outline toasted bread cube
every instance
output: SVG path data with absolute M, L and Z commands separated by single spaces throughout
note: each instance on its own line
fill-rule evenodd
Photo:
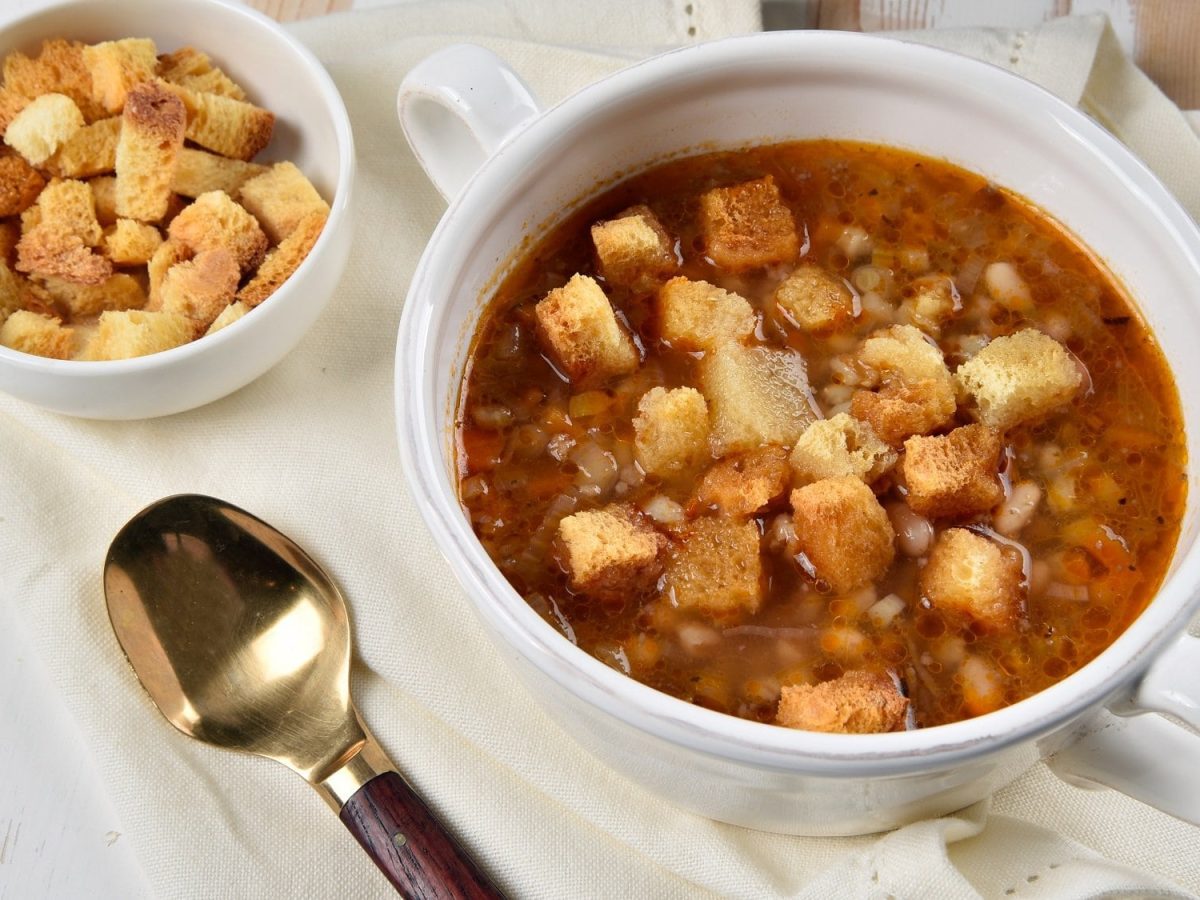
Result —
M 700 196 L 700 222 L 706 245 L 706 254 L 719 267 L 730 272 L 740 272 L 771 264 L 791 262 L 799 252 L 799 243 L 791 212 L 783 203 L 779 190 L 771 175 L 753 181 L 708 191 Z
M 125 104 L 115 158 L 116 180 L 116 210 L 119 216 L 150 222 L 159 221 L 166 215 L 171 195 L 171 185 L 184 138 L 185 110 L 179 98 L 158 83 L 150 82 L 139 85 L 129 92 Z
M 693 388 L 683 387 L 668 390 L 661 387 L 655 387 L 642 396 L 638 404 L 638 413 L 633 420 L 637 460 L 642 469 L 649 474 L 668 477 L 692 470 L 709 458 L 709 429 L 708 408 L 703 396 Z
M 93 192 L 89 185 L 81 181 L 70 179 L 54 179 L 39 195 L 37 205 L 40 216 L 37 227 L 50 225 L 65 233 L 76 235 L 89 247 L 97 245 L 102 237 L 102 229 L 96 217 Z
M 90 251 L 101 239 L 102 231 L 95 214 L 93 191 L 87 184 L 74 180 L 54 180 L 42 191 L 35 206 L 29 208 L 22 216 L 24 231 L 18 245 L 17 270 L 44 277 L 58 277 L 81 284 L 100 284 L 112 274 L 112 262 Z
M 791 487 L 791 473 L 787 460 L 787 451 L 781 447 L 770 445 L 758 449 L 724 458 L 711 467 L 702 478 L 696 492 L 696 501 L 703 506 L 715 509 L 725 516 L 742 518 L 758 514 L 781 503 Z
M 741 340 L 753 332 L 756 322 L 756 317 L 750 305 L 744 298 L 703 281 L 692 281 L 683 277 L 675 277 L 659 289 L 656 306 L 661 337 L 676 349 L 687 351 L 712 350 L 722 343 Z
M 856 418 L 868 423 L 879 437 L 891 446 L 898 449 L 908 437 L 934 432 L 952 423 L 957 407 L 953 388 L 949 382 L 938 379 L 912 383 L 896 382 L 886 385 L 877 392 L 857 391 L 851 399 L 851 414 Z
M 856 315 L 857 304 L 856 298 L 844 281 L 816 265 L 799 265 L 777 288 L 774 297 L 777 306 L 789 321 L 802 330 L 811 333 L 826 333 L 838 330 L 851 322 Z
M 305 259 L 322 232 L 326 221 L 326 213 L 316 212 L 305 217 L 293 231 L 275 248 L 268 253 L 253 277 L 238 294 L 238 298 L 250 307 L 256 306 L 273 294 L 295 271 Z
M 122 118 L 118 116 L 112 116 L 82 127 L 60 146 L 55 154 L 48 160 L 47 165 L 50 170 L 61 177 L 82 178 L 113 172 L 115 168 L 117 146 L 121 129 Z
M 0 157 L 0 217 L 14 216 L 20 214 L 33 205 L 46 182 L 39 172 L 31 166 L 19 155 L 7 153 Z
M 843 477 L 818 481 L 794 490 L 791 496 L 798 545 L 811 565 L 811 574 L 829 584 L 834 593 L 845 593 L 872 582 L 884 574 L 893 561 L 895 534 L 887 514 L 869 487 L 856 477 Z
M 974 399 L 980 420 L 993 429 L 1002 430 L 1039 418 L 1070 402 L 1082 384 L 1083 378 L 1071 354 L 1057 341 L 1034 329 L 1026 329 L 1012 335 L 996 338 L 957 370 L 957 382 Z
M 538 334 L 545 348 L 576 389 L 595 387 L 614 377 L 635 371 L 640 363 L 638 351 L 629 335 L 617 320 L 613 309 L 602 289 L 591 277 L 575 274 L 564 287 L 551 290 L 535 307 Z
M 914 511 L 929 518 L 966 517 L 984 513 L 997 505 L 1004 497 L 998 474 L 999 458 L 1002 448 L 1001 435 L 981 425 L 974 424 L 957 428 L 946 435 L 931 437 L 912 436 L 906 440 L 903 470 L 908 490 L 907 503 Z
M 248 180 L 242 184 L 239 194 L 240 203 L 257 218 L 273 244 L 278 244 L 291 234 L 304 219 L 315 213 L 328 216 L 330 207 L 300 170 L 293 163 L 284 161 L 276 164 L 262 174 Z
M 14 219 L 0 220 L 0 261 L 10 266 L 15 263 L 17 244 L 21 236 L 21 230 L 19 221 Z
M 890 470 L 897 460 L 897 454 L 875 434 L 870 425 L 841 412 L 830 419 L 813 421 L 796 442 L 789 461 L 799 483 L 806 484 L 830 478 L 855 477 L 869 485 Z
M 115 265 L 146 265 L 163 242 L 161 234 L 155 226 L 120 217 L 114 225 L 104 230 L 101 246 L 104 253 Z
M 232 196 L 236 196 L 245 182 L 268 171 L 263 165 L 225 158 L 206 151 L 185 147 L 180 152 L 171 187 L 175 193 L 186 197 L 195 198 L 210 191 L 220 190 Z
M 909 325 L 898 325 L 881 329 L 873 333 L 864 341 L 857 354 L 859 362 L 879 373 L 883 382 L 901 381 L 911 384 L 927 380 L 943 380 L 948 382 L 951 376 L 945 364 L 942 351 L 918 329 Z
M 105 227 L 115 224 L 118 217 L 116 211 L 116 181 L 115 176 L 100 176 L 88 180 L 93 196 L 95 210 L 98 222 Z
M 157 65 L 157 51 L 153 40 L 142 38 L 129 38 L 120 40 L 104 42 L 83 48 L 83 58 L 91 72 L 94 99 L 111 114 L 119 113 L 125 106 L 128 94 L 137 86 L 154 78 Z
M 901 314 L 907 323 L 933 335 L 939 335 L 943 325 L 963 308 L 961 298 L 953 281 L 947 274 L 932 274 L 915 279 L 910 286 L 911 293 L 901 304 Z
M 988 628 L 997 629 L 1013 626 L 1021 613 L 1022 599 L 1022 563 L 1017 553 L 965 528 L 950 528 L 940 534 L 920 575 L 921 591 L 935 609 L 966 618 Z
M 909 701 L 899 690 L 891 677 L 881 673 L 853 670 L 836 679 L 815 685 L 783 685 L 776 716 L 777 724 L 792 728 L 829 733 L 882 733 L 904 730 Z
M 236 301 L 226 306 L 211 324 L 205 333 L 207 335 L 213 334 L 232 324 L 249 312 L 251 307 L 240 301 Z
M 167 350 L 189 342 L 195 336 L 195 326 L 191 319 L 177 313 L 161 311 L 126 310 L 102 312 L 96 330 L 85 346 L 79 358 L 94 361 L 133 358 Z
M 9 124 L 3 140 L 33 166 L 40 166 L 84 126 L 84 118 L 74 101 L 63 94 L 49 93 L 36 98 L 26 105 Z
M 159 247 L 152 256 L 147 265 L 149 287 L 148 291 L 149 297 L 147 309 L 152 311 L 161 308 L 161 288 L 167 272 L 175 265 L 190 258 L 194 255 L 178 242 L 173 240 L 166 240 Z
M 640 512 L 631 506 L 613 505 L 596 510 L 579 512 L 561 519 L 558 531 L 558 553 L 560 562 L 568 575 L 571 589 L 600 600 L 623 600 L 652 588 L 663 570 L 659 557 L 665 542 Z
M 115 274 L 96 285 L 80 284 L 52 277 L 42 279 L 40 283 L 43 290 L 55 301 L 67 309 L 72 320 L 95 316 L 106 310 L 140 309 L 146 302 L 146 295 L 139 281 L 128 273 Z
M 709 353 L 699 363 L 701 389 L 709 405 L 713 451 L 719 456 L 738 451 L 753 450 L 765 444 L 791 446 L 816 417 L 803 358 L 793 351 L 747 346 L 728 341 Z
M 611 220 L 596 223 L 591 226 L 591 236 L 595 246 L 601 272 L 607 282 L 639 291 L 649 290 L 659 281 L 675 272 L 678 267 L 672 240 L 650 208 L 643 204 L 626 210 Z
M 194 321 L 198 334 L 206 331 L 219 314 L 234 301 L 240 274 L 236 261 L 230 251 L 224 248 L 201 251 L 193 259 L 177 263 L 166 272 L 160 288 L 159 301 L 162 310 L 181 314 Z
M 59 39 L 43 41 L 37 57 L 32 59 L 18 52 L 8 54 L 3 62 L 4 87 L 0 94 L 0 133 L 4 130 L 15 115 L 30 101 L 39 96 L 49 93 L 63 94 L 73 100 L 89 123 L 105 116 L 105 110 L 92 98 L 92 77 L 83 57 L 84 45 L 78 42 Z
M 268 242 L 257 220 L 221 190 L 203 194 L 176 216 L 168 228 L 169 237 L 194 254 L 199 252 L 223 247 L 231 251 L 243 273 L 253 270 L 263 258 Z
M 25 286 L 23 278 L 11 269 L 5 260 L 0 259 L 0 324 L 9 315 L 24 305 Z
M 231 79 L 219 68 L 213 65 L 207 55 L 193 47 L 188 46 L 158 57 L 158 75 L 165 80 L 196 91 L 212 93 L 243 101 L 247 99 L 245 91 Z
M 22 352 L 55 359 L 69 359 L 74 351 L 75 337 L 73 329 L 63 326 L 60 319 L 25 310 L 16 310 L 9 315 L 0 326 L 0 345 Z
M 716 618 L 725 618 L 756 611 L 761 603 L 763 586 L 759 531 L 755 524 L 722 517 L 703 517 L 695 520 L 679 532 L 669 548 L 665 570 L 665 592 L 675 606 L 684 609 L 696 609 Z
M 250 160 L 269 143 L 273 131 L 274 113 L 245 102 L 215 94 L 172 85 L 172 89 L 182 100 L 187 110 L 186 138 L 207 149 L 223 156 L 245 161 Z

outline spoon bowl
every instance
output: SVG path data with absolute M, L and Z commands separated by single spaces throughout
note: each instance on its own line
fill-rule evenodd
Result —
M 337 587 L 315 561 L 290 539 L 254 516 L 226 502 L 200 495 L 179 495 L 156 502 L 133 517 L 113 539 L 104 566 L 104 588 L 111 623 L 128 660 L 157 707 L 173 726 L 188 736 L 222 748 L 252 753 L 285 764 L 316 788 L 402 894 L 414 897 L 495 897 L 498 893 L 399 774 L 357 713 L 349 689 L 351 642 L 346 603 Z

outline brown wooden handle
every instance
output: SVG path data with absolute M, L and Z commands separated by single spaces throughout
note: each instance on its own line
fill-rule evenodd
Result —
M 343 806 L 340 813 L 341 820 L 401 895 L 412 900 L 475 900 L 479 898 L 503 898 L 502 894 L 445 829 L 414 790 L 395 772 L 386 772 L 375 777 L 355 793 Z

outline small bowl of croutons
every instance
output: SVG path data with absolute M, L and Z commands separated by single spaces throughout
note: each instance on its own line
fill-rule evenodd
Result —
M 315 321 L 341 279 L 351 243 L 349 204 L 355 164 L 350 121 L 336 86 L 315 57 L 274 22 L 247 8 L 220 0 L 108 0 L 103 4 L 85 1 L 60 3 L 25 17 L 0 30 L 0 390 L 56 412 L 99 419 L 133 419 L 173 414 L 217 400 L 254 380 L 280 361 Z

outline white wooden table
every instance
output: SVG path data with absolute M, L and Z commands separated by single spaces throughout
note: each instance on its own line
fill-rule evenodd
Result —
M 0 900 L 36 900 L 40 898 L 140 898 L 149 892 L 86 746 L 42 665 L 32 650 L 9 598 L 0 597 Z M 1200 0 L 1009 0 L 1004 4 L 981 0 L 764 0 L 764 23 L 769 27 L 818 27 L 873 31 L 909 28 L 990 25 L 1026 28 L 1054 15 L 1099 11 L 1108 12 L 1125 47 L 1170 96 L 1185 109 L 1200 106 Z M 391 0 L 252 0 L 251 4 L 282 21 L 387 3 Z M 0 21 L 41 5 L 44 0 L 0 0 Z M 1200 132 L 1200 113 L 1193 113 L 1193 122 Z

